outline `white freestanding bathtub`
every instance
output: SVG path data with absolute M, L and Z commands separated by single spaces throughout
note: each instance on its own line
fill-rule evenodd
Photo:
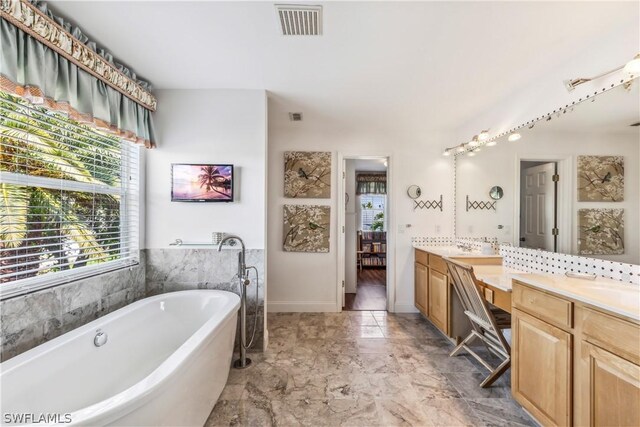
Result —
M 211 290 L 195 290 L 164 294 L 140 300 L 13 358 L 0 365 L 2 425 L 39 424 L 149 426 L 203 426 L 224 387 L 228 376 L 233 349 L 240 298 L 231 292 Z M 98 347 L 94 343 L 98 329 L 107 334 L 107 343 Z

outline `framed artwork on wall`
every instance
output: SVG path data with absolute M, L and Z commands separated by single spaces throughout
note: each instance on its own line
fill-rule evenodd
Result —
M 329 252 L 330 238 L 330 207 L 317 205 L 284 205 L 283 249 L 287 252 L 308 252 L 325 253 Z
M 624 254 L 624 209 L 609 209 L 599 208 L 597 209 L 579 209 L 578 214 L 578 222 L 579 232 L 578 249 L 580 255 L 617 255 Z
M 583 202 L 592 201 L 619 202 L 624 200 L 624 160 L 623 156 L 591 156 L 584 155 L 578 156 L 577 165 L 578 201 Z
M 290 151 L 285 153 L 284 188 L 285 197 L 290 198 L 331 198 L 331 152 L 314 152 Z

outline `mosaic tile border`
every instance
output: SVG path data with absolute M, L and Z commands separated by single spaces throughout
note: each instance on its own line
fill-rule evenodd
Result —
M 490 242 L 495 252 L 498 252 L 499 246 L 497 237 L 458 237 L 458 238 L 443 236 L 432 237 L 428 236 L 415 236 L 411 238 L 412 245 L 417 246 L 446 246 L 467 245 L 471 245 L 473 250 L 477 251 L 481 251 L 483 243 Z
M 525 248 L 514 247 L 509 245 L 500 245 L 499 253 L 503 258 L 503 265 L 530 273 L 565 274 L 566 271 L 587 274 L 595 274 L 601 277 L 608 278 L 630 284 L 640 285 L 640 265 L 629 264 L 618 262 L 572 255 Z

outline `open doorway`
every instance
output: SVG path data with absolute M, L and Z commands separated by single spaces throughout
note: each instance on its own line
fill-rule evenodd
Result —
M 558 182 L 559 178 L 557 161 L 520 161 L 520 226 L 519 235 L 520 247 L 530 248 L 556 252 L 558 248 Z
M 387 310 L 387 239 L 388 217 L 387 176 L 387 160 L 382 159 L 345 159 L 345 170 L 345 276 L 344 310 Z

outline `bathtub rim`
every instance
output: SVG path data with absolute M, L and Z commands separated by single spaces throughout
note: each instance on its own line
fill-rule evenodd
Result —
M 106 321 L 113 321 L 122 317 L 140 307 L 180 295 L 189 294 L 209 295 L 214 294 L 224 294 L 228 299 L 222 307 L 220 312 L 213 315 L 196 330 L 170 355 L 149 374 L 125 389 L 100 401 L 70 413 L 72 418 L 70 425 L 86 424 L 94 419 L 104 416 L 111 411 L 121 409 L 113 419 L 119 418 L 143 404 L 169 380 L 173 373 L 185 366 L 186 361 L 203 349 L 232 318 L 236 315 L 240 306 L 240 297 L 234 293 L 229 291 L 200 289 L 171 292 L 141 299 L 104 316 L 90 322 L 12 358 L 0 364 L 0 378 L 6 374 L 23 366 L 35 356 L 42 357 L 61 346 L 95 328 L 96 324 Z

